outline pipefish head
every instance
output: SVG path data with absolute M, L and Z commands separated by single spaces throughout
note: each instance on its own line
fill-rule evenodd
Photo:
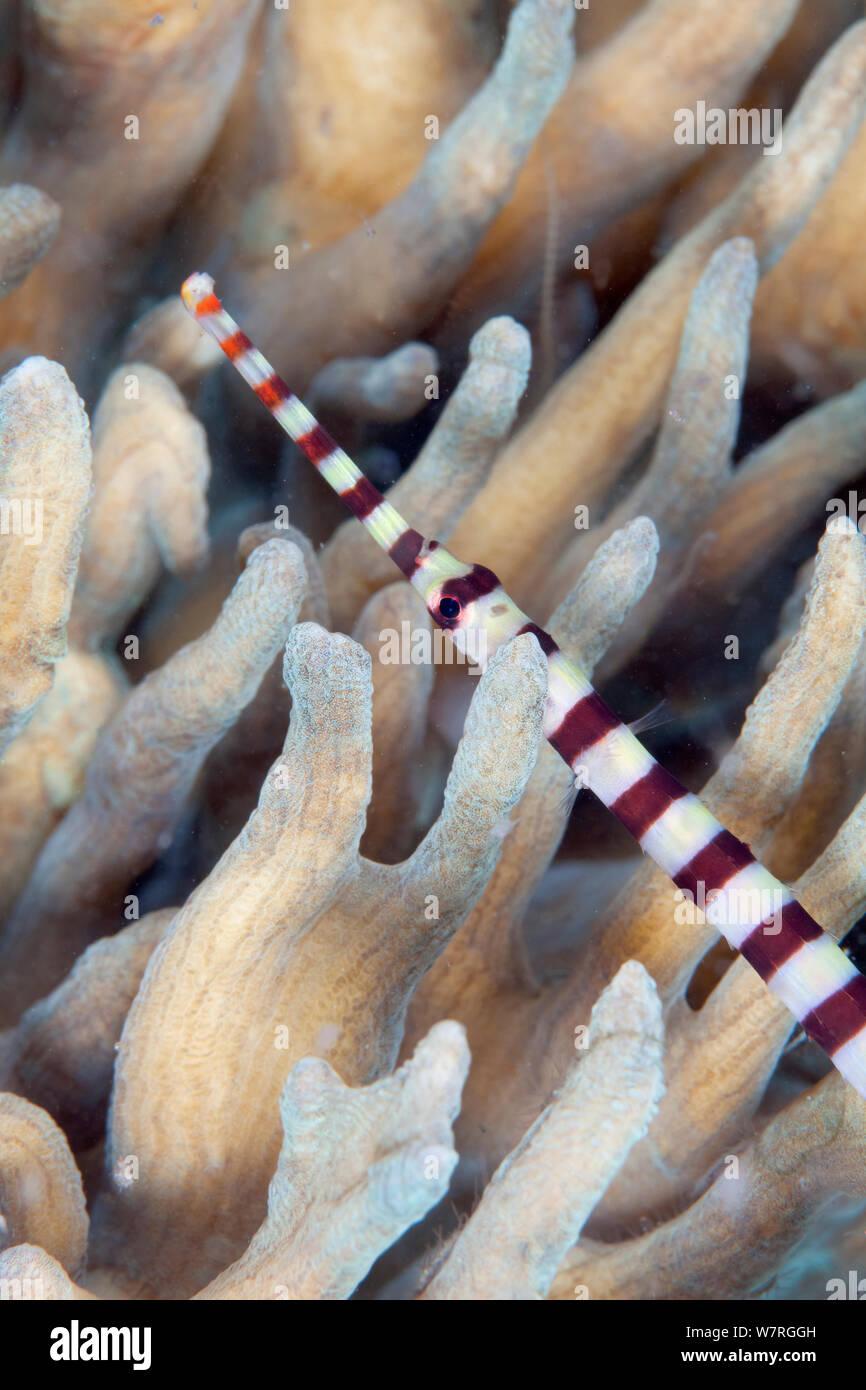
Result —
M 485 666 L 498 647 L 518 633 L 528 621 L 526 616 L 508 596 L 496 575 L 484 566 L 467 564 L 458 560 L 436 542 L 428 542 L 419 555 L 411 582 L 422 597 L 433 621 L 449 633 L 458 649 L 478 665 Z

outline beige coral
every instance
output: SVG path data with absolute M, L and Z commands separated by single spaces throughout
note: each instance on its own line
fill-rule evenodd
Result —
M 632 1146 L 645 1133 L 663 1090 L 661 1008 L 650 979 L 636 962 L 626 963 L 594 1006 L 590 1021 L 586 1059 L 572 1064 L 563 1087 L 492 1178 L 466 1227 L 461 1231 L 421 1297 L 435 1300 L 521 1299 L 546 1297 L 559 1265 L 574 1244 L 580 1230 Z
M 575 1285 L 588 1290 L 590 1298 L 742 1298 L 754 1294 L 775 1277 L 781 1259 L 802 1237 L 810 1223 L 830 1199 L 842 1192 L 864 1199 L 864 1101 L 838 1077 L 828 1077 L 818 1089 L 784 1111 L 715 1181 L 708 1191 L 685 1213 L 648 1234 L 607 1248 L 589 1242 L 577 1244 L 557 1276 L 551 1298 L 573 1298 Z M 761 1231 L 761 1240 L 742 1240 L 741 1230 Z
M 684 553 L 731 478 L 730 459 L 740 419 L 740 400 L 746 375 L 751 309 L 758 269 L 751 243 L 743 237 L 723 243 L 709 259 L 691 297 L 656 443 L 648 466 L 633 490 L 600 521 L 581 531 L 565 549 L 545 582 L 541 605 L 551 606 L 569 589 L 599 545 L 619 527 L 636 515 L 650 515 L 659 533 L 660 554 L 655 583 L 617 641 L 616 659 L 620 664 L 644 641 L 656 618 L 668 605 L 670 584 L 683 565 Z
M 335 524 L 339 508 L 251 398 L 244 413 L 174 291 L 196 263 L 220 274 L 228 302 L 348 450 L 400 474 L 388 496 L 418 529 L 493 567 L 595 679 L 626 719 L 668 695 L 653 748 L 768 864 L 857 959 L 864 878 L 864 539 L 846 522 L 817 537 L 829 511 L 856 510 L 864 454 L 858 268 L 864 48 L 855 0 L 797 7 L 793 0 L 620 0 L 577 13 L 570 0 L 336 0 L 328 6 L 170 5 L 162 12 L 32 0 L 23 27 L 0 34 L 0 121 L 6 122 L 0 216 L 0 353 L 10 362 L 35 349 L 70 366 L 33 358 L 2 381 L 4 504 L 31 497 L 39 468 L 51 484 L 51 545 L 0 528 L 7 750 L 0 766 L 0 994 L 7 1028 L 0 1036 L 2 1288 L 19 1298 L 386 1299 L 739 1298 L 824 1295 L 821 1259 L 861 1260 L 865 1112 L 752 971 L 683 905 L 540 737 L 546 663 L 529 635 L 502 651 L 484 677 L 384 656 L 388 632 L 432 633 L 420 600 L 357 523 Z M 677 144 L 672 112 L 698 101 L 786 109 L 782 155 Z M 86 418 L 75 387 L 96 403 L 91 499 Z M 589 504 L 589 532 L 574 531 L 577 504 Z M 85 79 L 89 101 L 64 114 Z
M 775 0 L 756 9 L 748 0 L 727 4 L 722 25 L 715 0 L 656 0 L 644 5 L 603 44 L 578 60 L 566 91 L 549 118 L 542 137 L 518 179 L 513 196 L 488 233 L 460 291 L 465 305 L 497 303 L 527 276 L 536 275 L 544 244 L 553 181 L 559 221 L 577 234 L 561 237 L 555 256 L 560 268 L 573 263 L 573 241 L 596 240 L 602 227 L 681 173 L 702 154 L 700 146 L 677 144 L 673 138 L 673 113 L 702 99 L 710 106 L 731 106 L 789 25 L 798 6 L 790 0 Z
M 5 918 L 26 884 L 41 848 L 66 811 L 82 794 L 86 772 L 100 732 L 116 711 L 125 693 L 119 672 L 100 655 L 72 649 L 55 664 L 53 686 L 42 698 L 23 732 L 10 745 L 0 763 L 0 912 Z
M 558 551 L 568 532 L 575 503 L 593 507 L 604 497 L 634 451 L 652 433 L 675 356 L 690 295 L 711 251 L 733 236 L 750 236 L 763 270 L 779 258 L 822 195 L 852 141 L 863 115 L 866 30 L 855 25 L 834 45 L 810 78 L 784 128 L 784 150 L 777 159 L 763 159 L 736 190 L 676 246 L 645 280 L 611 324 L 554 387 L 535 416 L 500 455 L 490 477 L 466 511 L 452 537 L 454 550 L 481 553 L 519 600 L 552 550 Z M 511 518 L 519 512 L 522 526 L 515 532 Z
M 18 901 L 0 942 L 0 997 L 7 1019 L 55 985 L 86 943 L 123 922 L 125 896 L 133 880 L 169 842 L 185 800 L 208 752 L 251 699 L 286 635 L 303 596 L 305 581 L 301 554 L 292 544 L 275 540 L 255 550 L 212 629 L 180 651 L 132 691 L 97 743 L 83 794 L 46 843 L 27 889 Z
M 73 575 L 69 558 L 65 585 L 75 584 L 64 634 L 70 646 L 53 667 L 54 680 L 27 726 L 7 751 L 0 768 L 0 909 L 6 915 L 25 886 L 39 852 L 64 813 L 80 796 L 98 735 L 116 711 L 126 691 L 124 672 L 108 648 L 146 597 L 164 568 L 187 573 L 204 559 L 207 548 L 205 491 L 209 474 L 209 460 L 203 430 L 189 413 L 172 382 L 150 367 L 137 366 L 114 374 L 103 391 L 94 418 L 92 475 L 93 489 L 82 541 L 74 526 L 67 535 L 81 549 Z M 80 406 L 70 390 L 65 403 L 68 418 L 58 417 L 56 435 L 73 441 L 79 428 Z M 72 487 L 75 475 L 60 453 L 54 466 L 65 488 Z M 7 390 L 14 390 L 17 373 L 8 378 Z
M 246 34 L 256 6 L 245 0 L 221 4 L 200 0 L 195 8 L 174 0 L 164 4 L 155 24 L 153 6 L 139 0 L 120 11 L 101 0 L 85 0 L 71 10 L 43 0 L 29 6 L 22 98 L 5 137 L 0 164 L 4 178 L 34 182 L 60 204 L 64 222 L 51 250 L 16 293 L 3 301 L 0 323 L 6 345 L 24 355 L 35 341 L 48 353 L 63 352 L 81 387 L 92 378 L 94 358 L 84 349 L 87 342 L 104 344 L 137 287 L 145 262 L 144 249 L 165 224 L 179 195 L 200 167 L 215 136 L 240 71 Z M 82 86 L 88 91 L 88 102 L 80 102 Z M 72 105 L 78 113 L 74 122 L 67 115 Z
M 158 910 L 87 947 L 57 988 L 29 1008 L 15 1027 L 0 1037 L 3 1085 L 44 1108 L 61 1126 L 76 1150 L 97 1142 L 103 1131 L 112 1082 L 117 1047 L 126 1015 L 138 989 L 148 960 L 174 917 L 174 908 Z
M 105 385 L 93 421 L 93 461 L 94 501 L 89 513 L 70 619 L 70 639 L 82 648 L 95 647 L 120 634 L 123 623 L 146 598 L 163 567 L 172 572 L 188 572 L 203 563 L 208 546 L 206 492 L 211 467 L 204 430 L 188 410 L 177 388 L 167 376 L 144 364 L 131 363 L 118 369 Z
M 509 197 L 515 179 L 542 124 L 566 84 L 573 60 L 573 5 L 563 0 L 522 0 L 512 13 L 504 46 L 490 75 L 428 151 L 407 189 L 376 211 L 371 236 L 364 226 L 299 258 L 298 274 L 291 277 L 292 313 L 287 318 L 279 302 L 280 270 L 275 270 L 272 239 L 265 241 L 267 258 L 236 278 L 236 298 L 249 305 L 251 329 L 265 352 L 272 351 L 278 365 L 302 389 L 327 360 L 341 356 L 382 352 L 396 332 L 399 342 L 411 337 L 430 317 L 432 304 L 442 303 L 468 265 L 489 223 Z
M 0 1200 L 8 1230 L 8 1244 L 36 1244 L 55 1257 L 74 1277 L 83 1267 L 86 1253 L 88 1222 L 80 1176 L 64 1136 L 45 1111 L 18 1096 L 0 1093 Z
M 417 1037 L 436 1017 L 455 1017 L 466 1025 L 474 1061 L 457 1130 L 462 1163 L 459 1186 L 468 1191 L 502 1160 L 560 1082 L 575 1038 L 596 995 L 625 960 L 640 960 L 659 986 L 668 1025 L 667 1100 L 654 1130 L 602 1205 L 603 1216 L 618 1231 L 640 1213 L 664 1214 L 674 1200 L 689 1195 L 715 1161 L 726 1139 L 747 1129 L 791 1029 L 791 1018 L 743 963 L 734 969 L 696 1017 L 684 999 L 693 973 L 715 938 L 700 913 L 684 914 L 670 880 L 649 862 L 640 866 L 572 953 L 569 972 L 542 989 L 526 966 L 525 925 L 531 921 L 530 899 L 563 832 L 562 789 L 566 769 L 543 755 L 521 806 L 517 832 L 507 838 L 494 881 L 472 918 L 418 988 L 410 1013 L 408 1038 Z M 795 803 L 812 749 L 840 697 L 863 636 L 866 547 L 857 532 L 828 532 L 822 544 L 810 601 L 798 635 L 748 713 L 740 737 L 700 795 L 708 806 L 758 851 L 765 849 L 785 810 Z M 813 905 L 840 934 L 857 918 L 860 878 L 856 859 L 836 851 L 831 860 L 836 874 Z M 850 905 L 843 919 L 826 912 L 830 890 Z M 585 638 L 564 647 L 586 663 Z M 855 841 L 860 821 L 858 812 L 845 832 Z M 495 1084 L 502 1074 L 513 1078 L 506 1095 Z M 808 880 L 803 881 L 807 906 L 813 902 Z M 552 624 L 562 644 L 561 616 Z M 570 598 L 563 610 L 582 612 Z M 695 1055 L 704 1044 L 703 1065 Z M 750 1011 L 756 1021 L 743 1028 Z
M 32 356 L 0 383 L 0 483 L 4 511 L 0 553 L 0 583 L 4 600 L 0 639 L 0 747 L 5 748 L 27 723 L 39 701 L 51 687 L 54 665 L 64 653 L 69 612 L 91 483 L 91 456 L 88 424 L 80 400 L 61 365 Z
M 344 1085 L 325 1060 L 309 1058 L 294 1065 L 280 1099 L 284 1135 L 276 1170 L 269 1189 L 268 1216 L 243 1256 L 196 1296 L 202 1299 L 337 1299 L 349 1296 L 377 1257 L 444 1195 L 456 1159 L 450 1128 L 469 1061 L 462 1029 L 442 1022 L 419 1045 L 413 1057 L 391 1075 L 357 1092 Z
M 368 655 L 348 639 L 304 623 L 294 629 L 288 645 L 286 672 L 294 711 L 284 752 L 265 780 L 260 802 L 248 825 L 175 919 L 149 966 L 124 1030 L 116 1073 L 109 1150 L 114 1189 L 101 1215 L 100 1259 L 137 1285 L 153 1280 L 152 1251 L 160 1245 L 160 1290 L 192 1293 L 241 1252 L 263 1214 L 265 1191 L 279 1150 L 277 1099 L 291 1062 L 310 1053 L 325 1055 L 350 1084 L 371 1081 L 393 1067 L 407 1001 L 416 983 L 481 894 L 502 843 L 492 832 L 517 799 L 534 762 L 546 682 L 544 661 L 533 638 L 520 639 L 493 664 L 479 687 L 451 776 L 442 815 L 416 852 L 401 866 L 373 865 L 357 856 L 370 789 L 370 664 Z M 173 1107 L 170 1125 L 158 1117 L 177 1084 L 179 1058 L 195 1116 L 193 1125 Z M 133 1183 L 123 1181 L 123 1162 L 134 1154 L 142 1175 Z M 219 1232 L 202 1245 L 194 1232 L 212 1231 L 217 1209 Z M 223 998 L 232 999 L 232 1028 L 226 1028 Z M 242 1125 L 237 1114 L 238 1086 L 245 1094 Z M 216 1182 L 202 1182 L 202 1163 Z M 219 1173 L 209 1165 L 219 1152 Z
M 0 1277 L 11 1301 L 38 1299 L 42 1301 L 93 1301 L 97 1296 L 73 1283 L 60 1262 L 37 1245 L 22 1243 L 0 1252 Z
M 859 263 L 861 232 L 866 204 L 864 169 L 866 165 L 866 129 L 861 129 L 841 164 L 831 186 L 778 266 L 771 271 L 760 291 L 754 348 L 763 366 L 784 377 L 792 372 L 807 375 L 817 389 L 826 395 L 851 386 L 863 376 L 866 359 L 863 354 L 864 302 Z
M 0 294 L 8 294 L 22 283 L 33 266 L 46 252 L 57 231 L 60 218 L 60 207 L 49 197 L 36 188 L 21 184 L 14 184 L 0 189 Z

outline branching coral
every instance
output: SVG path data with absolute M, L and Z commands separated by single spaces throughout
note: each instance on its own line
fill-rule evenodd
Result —
M 809 1222 L 843 1192 L 864 1199 L 863 1100 L 831 1076 L 813 1093 L 786 1109 L 688 1211 L 649 1234 L 607 1249 L 579 1244 L 567 1259 L 554 1284 L 552 1297 L 573 1298 L 575 1285 L 584 1287 L 592 1298 L 643 1298 L 651 1285 L 655 1298 L 745 1297 L 765 1287 L 776 1275 L 781 1258 L 801 1239 Z M 741 1229 L 760 1230 L 762 1239 L 742 1242 Z
M 8 1225 L 11 1244 L 35 1244 L 56 1258 L 74 1277 L 84 1265 L 88 1223 L 80 1177 L 64 1136 L 46 1113 L 18 1096 L 3 1093 L 0 1097 L 0 1199 Z
M 2 309 L 2 333 L 8 346 L 27 350 L 34 337 L 53 356 L 63 342 L 77 381 L 88 367 L 84 344 L 92 334 L 103 343 L 137 287 L 147 243 L 164 225 L 178 196 L 200 166 L 215 135 L 241 68 L 244 38 L 255 8 L 248 0 L 220 4 L 199 0 L 198 9 L 170 0 L 153 24 L 153 7 L 140 1 L 119 11 L 99 0 L 76 5 L 72 13 L 40 0 L 26 6 L 26 68 L 21 103 L 7 132 L 0 167 L 5 178 L 32 180 L 61 204 L 64 225 L 51 253 Z M 82 87 L 89 93 L 86 103 L 77 99 Z
M 205 496 L 210 466 L 204 430 L 188 411 L 172 381 L 149 366 L 133 362 L 114 373 L 102 393 L 93 423 L 94 501 L 89 514 L 70 623 L 70 639 L 83 648 L 95 647 L 121 634 L 123 622 L 133 614 L 149 593 L 163 567 L 182 574 L 203 562 L 207 549 L 207 512 Z
M 37 862 L 30 884 L 18 901 L 1 944 L 3 1010 L 9 1016 L 54 986 L 85 944 L 123 920 L 125 894 L 134 880 L 169 842 L 188 793 L 207 754 L 253 695 L 286 634 L 305 590 L 301 554 L 289 544 L 274 541 L 256 550 L 211 631 L 180 651 L 131 693 L 96 745 L 83 794 L 48 841 Z
M 67 1274 L 59 1261 L 38 1246 L 24 1243 L 13 1246 L 0 1253 L 0 1275 L 10 1299 L 22 1300 L 38 1299 L 48 1301 L 90 1301 L 97 1297 L 74 1283 Z
M 29 720 L 37 704 L 51 687 L 54 665 L 64 650 L 65 634 L 91 482 L 90 437 L 82 405 L 61 366 L 33 356 L 4 378 L 0 391 L 0 479 L 3 513 L 0 582 L 4 601 L 0 640 L 2 671 L 0 678 L 0 747 L 5 748 Z
M 564 539 L 575 503 L 592 508 L 600 502 L 636 447 L 650 435 L 657 421 L 692 289 L 714 248 L 737 234 L 751 237 L 761 268 L 775 264 L 828 186 L 864 115 L 866 31 L 856 25 L 841 38 L 810 78 L 784 128 L 784 149 L 777 159 L 763 159 L 728 199 L 681 241 L 646 279 L 614 321 L 551 391 L 540 410 L 502 453 L 490 478 L 468 509 L 452 538 L 455 551 L 480 548 L 505 583 L 521 595 L 530 576 Z M 519 510 L 522 525 L 515 535 L 511 519 Z
M 174 909 L 159 910 L 86 948 L 59 986 L 27 1010 L 14 1030 L 0 1036 L 3 1076 L 2 1083 L 45 1109 L 61 1125 L 75 1148 L 82 1148 L 100 1139 L 112 1084 L 116 1051 L 125 1017 L 137 991 L 148 960 L 174 916 Z
M 82 541 L 76 528 L 66 528 L 67 539 L 81 546 L 73 598 L 65 631 L 70 647 L 54 666 L 54 683 L 41 699 L 28 726 L 8 750 L 0 768 L 0 907 L 6 914 L 26 884 L 42 846 L 65 811 L 79 797 L 99 733 L 117 709 L 126 687 L 118 662 L 104 648 L 123 634 L 123 626 L 147 596 L 163 567 L 176 571 L 189 570 L 202 560 L 207 549 L 205 491 L 210 467 L 203 431 L 186 410 L 173 383 L 149 367 L 137 365 L 110 378 L 95 415 L 93 441 L 93 495 Z M 71 390 L 55 431 L 67 450 L 77 435 L 81 410 Z M 76 482 L 65 453 L 56 453 L 57 483 L 70 490 Z M 28 414 L 20 428 L 34 434 L 41 422 Z M 19 376 L 10 374 L 7 389 L 13 391 Z M 25 546 L 38 541 L 35 535 L 24 540 Z M 33 503 L 44 509 L 44 498 Z
M 24 731 L 11 744 L 0 765 L 0 910 L 7 914 L 25 886 L 41 848 L 63 815 L 81 794 L 85 773 L 100 731 L 115 712 L 124 694 L 118 672 L 96 654 L 71 650 L 55 664 L 53 685 L 40 702 Z
M 394 421 L 411 418 L 423 405 L 425 380 L 434 376 L 438 364 L 436 355 L 430 347 L 420 343 L 408 343 L 382 359 L 366 358 L 334 359 L 321 370 L 311 384 L 310 397 L 315 409 L 327 416 L 332 413 L 344 419 Z
M 408 187 L 375 210 L 375 219 L 317 247 L 314 243 L 298 257 L 300 276 L 291 276 L 292 314 L 287 318 L 273 295 L 285 266 L 279 256 L 283 240 L 274 241 L 273 223 L 266 215 L 254 240 L 255 252 L 232 285 L 234 297 L 249 308 L 252 325 L 265 350 L 272 350 L 283 370 L 303 388 L 324 364 L 335 357 L 369 355 L 391 347 L 394 334 L 402 342 L 430 319 L 436 304 L 442 305 L 471 261 L 487 227 L 508 198 L 523 161 L 568 78 L 573 60 L 573 5 L 563 0 L 522 0 L 513 12 L 502 53 L 488 78 L 447 129 L 428 144 L 424 139 L 424 117 L 419 114 L 418 149 L 429 149 Z M 165 357 L 152 358 L 167 367 Z M 353 35 L 357 16 L 352 8 Z
M 678 143 L 671 138 L 671 114 L 702 99 L 710 106 L 734 106 L 750 78 L 790 23 L 798 6 L 790 0 L 761 5 L 759 13 L 747 0 L 726 5 L 724 25 L 713 0 L 659 0 L 643 6 L 609 41 L 578 61 L 570 80 L 516 186 L 514 196 L 490 230 L 461 293 L 480 303 L 500 302 L 528 275 L 537 275 L 551 197 L 545 164 L 550 167 L 560 221 L 575 231 L 575 240 L 595 239 L 606 222 L 632 208 L 699 157 L 700 146 Z M 557 250 L 559 263 L 572 263 L 572 239 L 563 237 Z
M 661 553 L 656 582 L 617 643 L 620 663 L 654 626 L 653 617 L 666 607 L 670 579 L 683 566 L 683 552 L 730 478 L 729 461 L 739 422 L 741 385 L 745 378 L 751 307 L 758 271 L 751 243 L 738 237 L 715 250 L 693 293 L 653 455 L 644 474 L 625 500 L 611 509 L 603 521 L 578 534 L 552 568 L 544 589 L 550 603 L 579 576 L 593 552 L 614 530 L 636 515 L 651 515 L 660 536 Z
M 335 1299 L 348 1297 L 378 1256 L 445 1193 L 456 1156 L 452 1148 L 449 1123 L 458 1108 L 460 1087 L 470 1060 L 460 1028 L 443 1022 L 417 1048 L 414 1057 L 392 1075 L 358 1092 L 346 1087 L 325 1060 L 309 1058 L 293 1067 L 280 1098 L 284 1137 L 268 1199 L 268 1216 L 243 1256 L 196 1296 L 205 1299 Z
M 558 1266 L 574 1243 L 581 1228 L 633 1144 L 645 1131 L 663 1089 L 661 1011 L 651 981 L 636 962 L 625 965 L 592 1010 L 589 1031 L 589 1053 L 580 1065 L 573 1063 L 562 1090 L 493 1176 L 466 1228 L 458 1235 L 441 1268 L 424 1290 L 424 1299 L 516 1299 L 546 1296 Z
M 157 1276 L 148 1266 L 155 1242 L 160 1245 L 160 1290 L 192 1293 L 237 1255 L 256 1227 L 278 1150 L 277 1099 L 290 1064 L 309 1053 L 325 1055 L 349 1083 L 368 1082 L 391 1069 L 399 1042 L 405 1007 L 414 985 L 471 909 L 492 869 L 501 841 L 491 833 L 517 800 L 534 761 L 544 694 L 544 663 L 533 639 L 525 639 L 493 666 L 479 688 L 439 821 L 404 865 L 376 866 L 357 857 L 370 788 L 370 662 L 365 652 L 349 640 L 306 624 L 294 628 L 287 650 L 287 680 L 294 701 L 286 748 L 266 779 L 257 810 L 240 836 L 179 914 L 150 964 L 121 1039 L 110 1128 L 110 1161 L 116 1180 L 99 1257 L 142 1283 Z M 174 1097 L 179 1057 L 196 1118 L 193 1129 L 176 1115 Z M 142 1175 L 130 1184 L 122 1177 L 125 1156 L 134 1154 Z M 172 1143 L 159 1116 L 170 1096 Z M 234 1026 L 227 1029 L 222 999 L 231 997 Z
M 836 179 L 781 263 L 769 274 L 761 290 L 754 348 L 763 362 L 778 374 L 802 368 L 820 392 L 827 394 L 848 387 L 862 377 L 864 367 L 863 342 L 864 309 L 862 283 L 858 270 L 860 235 L 864 212 L 864 166 L 866 162 L 866 133 L 861 129 L 841 165 Z
M 290 453 L 227 391 L 216 348 L 186 314 L 176 289 L 196 263 L 211 265 L 251 331 L 345 448 L 395 480 L 387 498 L 419 531 L 492 568 L 628 720 L 668 696 L 643 738 L 861 963 L 866 813 L 864 542 L 859 534 L 864 416 L 861 285 L 864 33 L 856 0 L 799 7 L 794 0 L 624 0 L 577 13 L 571 0 L 369 0 L 293 5 L 62 6 L 31 0 L 0 40 L 0 361 L 12 369 L 0 383 L 0 1008 L 0 1281 L 12 1298 L 557 1300 L 823 1297 L 827 1277 L 863 1258 L 865 1110 L 754 972 L 591 803 L 542 736 L 548 665 L 530 633 L 503 647 L 483 677 L 437 666 L 428 612 L 359 524 L 340 524 Z M 697 104 L 785 110 L 780 154 L 676 141 L 674 112 Z
M 864 460 L 863 429 L 866 416 L 866 389 L 862 384 L 804 413 L 743 461 L 705 522 L 703 534 L 692 545 L 691 553 L 683 562 L 680 580 L 672 596 L 671 612 L 666 615 L 665 630 L 656 638 L 667 645 L 675 642 L 706 613 L 716 612 L 724 622 L 738 601 L 792 541 L 804 518 L 819 514 L 846 479 L 856 474 Z
M 0 293 L 7 294 L 21 284 L 35 263 L 44 255 L 56 234 L 59 223 L 60 209 L 54 201 L 38 189 L 17 184 L 0 189 Z

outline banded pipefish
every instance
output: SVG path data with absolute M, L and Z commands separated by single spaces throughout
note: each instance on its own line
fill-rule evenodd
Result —
M 519 634 L 534 634 L 547 658 L 549 672 L 544 735 L 576 775 L 628 829 L 643 849 L 691 899 L 703 905 L 706 918 L 751 965 L 856 1090 L 866 1098 L 866 977 L 798 902 L 789 888 L 764 869 L 749 849 L 715 819 L 701 801 L 658 764 L 633 733 L 606 705 L 579 667 L 508 597 L 496 576 L 483 565 L 462 563 L 434 540 L 427 540 L 403 519 L 293 393 L 222 306 L 209 275 L 197 271 L 184 282 L 181 293 L 186 307 L 217 343 L 284 430 L 421 595 L 432 618 L 472 660 L 483 666 L 498 647 Z

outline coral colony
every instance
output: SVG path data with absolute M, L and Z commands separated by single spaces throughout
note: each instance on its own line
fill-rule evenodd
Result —
M 631 732 L 603 703 L 580 668 L 565 657 L 552 637 L 528 619 L 505 592 L 495 574 L 481 565 L 464 565 L 434 540 L 426 540 L 406 523 L 294 395 L 221 305 L 209 276 L 198 273 L 186 279 L 182 300 L 334 491 L 420 594 L 431 617 L 465 651 L 469 636 L 483 631 L 490 655 L 509 640 L 531 634 L 548 660 L 548 690 L 543 727 L 547 739 L 576 775 L 614 813 L 674 883 L 693 897 L 701 895 L 707 923 L 716 925 L 793 1013 L 807 1034 L 827 1050 L 839 1070 L 866 1098 L 866 978 L 779 881 L 758 864 L 748 848 L 727 831 L 698 800 L 661 768 Z M 837 530 L 859 544 L 856 525 L 845 517 Z
M 339 0 L 286 7 L 249 1 L 28 3 L 0 49 L 0 1073 L 0 1300 L 862 1299 L 866 1283 L 866 521 L 866 313 L 861 259 L 866 196 L 866 29 L 859 0 L 627 0 L 582 9 L 569 0 Z M 99 1332 L 81 1315 L 57 1341 L 56 1360 L 94 1355 Z M 290 437 L 274 429 L 223 365 L 225 353 Z M 211 266 L 241 330 L 194 265 Z

